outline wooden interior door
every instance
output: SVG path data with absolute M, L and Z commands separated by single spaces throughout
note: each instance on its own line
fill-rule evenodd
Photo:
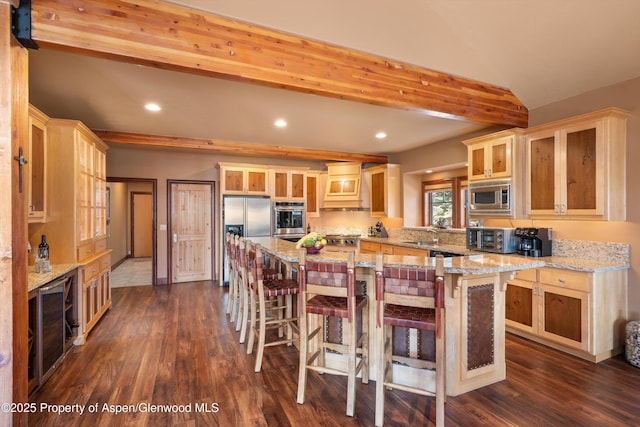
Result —
M 131 192 L 131 241 L 132 257 L 137 258 L 148 257 L 152 257 L 152 210 L 153 202 L 151 193 Z
M 171 201 L 171 273 L 172 283 L 212 279 L 212 188 L 211 184 L 186 183 L 172 182 L 170 187 Z

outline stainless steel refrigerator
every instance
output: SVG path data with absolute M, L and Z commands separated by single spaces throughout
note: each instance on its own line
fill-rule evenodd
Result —
M 223 196 L 222 217 L 223 229 L 225 237 L 228 231 L 246 238 L 261 237 L 267 237 L 271 236 L 271 201 L 269 197 L 257 196 Z M 226 257 L 225 257 L 224 280 L 226 286 L 228 283 L 228 269 Z

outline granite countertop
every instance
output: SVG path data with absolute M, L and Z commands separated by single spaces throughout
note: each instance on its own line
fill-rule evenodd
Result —
M 44 273 L 35 273 L 35 266 L 29 266 L 27 270 L 28 276 L 28 293 L 56 279 L 77 268 L 78 264 L 51 264 L 52 271 Z
M 544 261 L 547 267 L 552 267 L 556 268 L 587 272 L 603 272 L 615 270 L 622 270 L 630 268 L 630 264 L 626 263 L 606 262 L 594 260 L 568 257 L 551 256 L 549 257 L 541 257 L 540 260 Z
M 542 267 L 546 264 L 542 261 L 534 258 L 519 257 L 507 255 L 491 254 L 484 253 L 460 257 L 445 258 L 444 267 L 445 273 L 466 274 L 480 275 Z M 295 249 L 295 243 L 290 242 L 279 239 L 266 237 L 251 239 L 253 243 L 260 244 L 263 252 L 276 256 L 286 262 L 294 263 L 298 261 L 299 250 Z M 435 258 L 431 257 L 393 255 L 385 255 L 385 262 L 391 265 L 411 267 L 421 267 L 435 270 Z M 348 254 L 344 252 L 321 251 L 318 255 L 307 255 L 309 259 L 333 262 L 343 262 L 347 260 Z M 375 268 L 375 254 L 355 254 L 355 267 Z

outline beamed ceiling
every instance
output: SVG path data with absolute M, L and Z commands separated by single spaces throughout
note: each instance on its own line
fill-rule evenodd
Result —
M 99 133 L 106 141 L 154 146 L 162 145 L 237 153 L 343 160 L 384 161 L 384 156 L 495 125 L 507 127 L 527 125 L 527 110 L 594 89 L 640 76 L 640 27 L 634 22 L 640 11 L 640 3 L 634 0 L 486 1 L 407 0 L 400 3 L 358 0 L 313 2 L 285 1 L 210 1 L 32 0 L 33 37 L 41 49 L 30 52 L 30 101 L 52 117 L 79 119 Z M 142 105 L 152 100 L 164 108 L 158 114 L 145 111 Z M 285 118 L 289 124 L 284 130 L 272 126 L 276 118 Z M 389 136 L 380 142 L 373 135 L 381 130 Z

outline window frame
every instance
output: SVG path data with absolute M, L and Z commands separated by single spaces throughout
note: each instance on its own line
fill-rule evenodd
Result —
M 466 222 L 467 215 L 464 197 L 462 191 L 466 189 L 467 176 L 458 176 L 454 177 L 431 180 L 422 181 L 422 214 L 421 219 L 423 226 L 435 226 L 431 221 L 431 214 L 427 219 L 427 212 L 431 210 L 426 206 L 427 200 L 427 194 L 435 190 L 444 189 L 450 189 L 452 192 L 452 219 L 450 227 L 455 228 L 462 228 Z

